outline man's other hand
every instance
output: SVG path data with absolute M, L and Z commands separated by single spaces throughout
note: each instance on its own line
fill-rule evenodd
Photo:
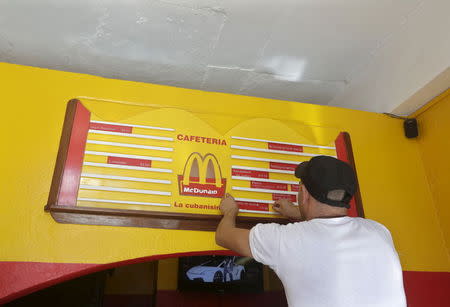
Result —
M 289 219 L 297 221 L 300 221 L 302 218 L 299 208 L 292 203 L 292 202 L 287 199 L 282 199 L 275 201 L 273 205 L 273 210 L 280 213 L 280 214 Z
M 219 208 L 223 215 L 228 215 L 228 214 L 236 216 L 238 214 L 239 210 L 239 208 L 235 200 L 231 194 L 226 193 L 224 197 L 222 199 Z
M 239 208 L 233 197 L 227 193 L 222 199 L 219 208 L 223 215 L 223 216 L 217 227 L 215 238 L 218 245 L 229 249 L 243 256 L 252 257 L 249 241 L 250 230 L 236 227 L 236 218 Z

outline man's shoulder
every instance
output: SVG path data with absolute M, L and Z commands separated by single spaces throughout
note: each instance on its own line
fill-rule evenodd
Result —
M 317 225 L 334 225 L 346 227 L 352 227 L 358 224 L 358 227 L 369 228 L 370 230 L 387 233 L 390 233 L 388 229 L 384 225 L 377 221 L 370 219 L 359 217 L 350 217 L 346 217 L 329 219 L 313 219 L 309 221 L 301 222 L 299 224 L 304 227 L 307 228 L 310 223 Z
M 252 228 L 263 228 L 269 230 L 269 229 L 288 232 L 290 231 L 302 229 L 307 230 L 308 228 L 315 227 L 316 224 L 319 225 L 323 223 L 328 224 L 328 220 L 324 219 L 319 221 L 316 219 L 312 219 L 314 220 L 294 222 L 286 224 L 272 223 L 260 223 Z M 389 233 L 389 231 L 386 226 L 377 221 L 370 219 L 358 217 L 348 217 L 347 221 L 351 221 L 353 223 L 359 224 L 363 226 Z M 345 225 L 348 223 L 343 222 L 341 225 Z
M 366 228 L 382 237 L 389 242 L 392 242 L 392 237 L 391 233 L 387 227 L 381 223 L 377 221 L 371 219 L 361 218 L 354 218 L 357 223 L 363 224 L 365 228 Z
M 285 224 L 273 223 L 260 223 L 254 226 L 251 230 L 252 231 L 256 230 L 257 229 L 260 231 L 274 231 L 282 233 L 286 233 L 294 231 L 297 231 L 303 227 L 305 222 L 294 222 L 292 223 Z
M 353 218 L 356 219 L 358 222 L 363 223 L 364 223 L 378 229 L 382 229 L 386 231 L 389 231 L 386 226 L 379 222 L 371 219 L 363 218 L 359 218 L 359 217 L 357 218 Z

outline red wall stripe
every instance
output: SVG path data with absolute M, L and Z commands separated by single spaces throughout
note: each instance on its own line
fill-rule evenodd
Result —
M 153 306 L 152 304 L 154 297 L 156 293 L 154 295 L 146 294 L 109 294 L 105 293 L 102 306 L 105 307 L 117 307 L 132 306 L 136 307 Z
M 439 307 L 450 306 L 450 272 L 430 272 L 408 271 L 403 271 L 404 286 L 407 299 L 408 307 Z
M 269 291 L 261 293 L 241 293 L 237 294 L 227 293 L 219 295 L 215 293 L 202 292 L 200 296 L 198 292 L 182 292 L 174 290 L 159 290 L 156 294 L 156 307 L 169 307 L 180 306 L 187 307 L 191 306 L 200 307 L 219 307 L 223 306 L 244 307 L 256 306 L 261 307 L 288 307 L 284 291 Z
M 238 295 L 228 294 L 224 296 L 218 296 L 213 293 L 206 293 L 199 298 L 197 293 L 181 292 L 174 290 L 158 290 L 156 302 L 158 307 L 179 306 L 207 306 L 211 307 L 228 306 L 288 306 L 283 291 L 273 291 L 256 294 L 243 294 Z M 450 305 L 450 272 L 426 272 L 404 271 L 403 274 L 408 307 L 442 307 Z
M 118 267 L 130 264 L 139 263 L 176 257 L 206 255 L 227 255 L 234 256 L 238 254 L 228 250 L 220 250 L 216 251 L 205 251 L 157 255 L 104 264 L 63 263 L 29 262 L 0 261 L 0 305 L 23 296 L 50 286 L 88 274 L 104 270 Z
M 118 262 L 106 264 L 57 263 L 27 262 L 0 262 L 0 305 L 15 299 L 58 283 L 72 279 L 81 276 L 99 271 L 131 264 L 176 257 L 206 255 L 237 255 L 236 253 L 226 250 L 218 251 L 205 251 L 151 256 L 139 258 Z M 450 289 L 450 272 L 433 272 L 403 271 L 404 285 L 409 307 L 437 307 L 448 306 Z

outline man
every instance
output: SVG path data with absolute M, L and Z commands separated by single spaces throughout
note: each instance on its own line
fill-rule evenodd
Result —
M 233 267 L 233 262 L 234 264 L 233 258 L 229 257 L 227 258 L 226 258 L 224 266 L 224 282 L 229 282 L 233 281 L 233 277 L 232 273 Z
M 366 306 L 392 306 L 399 307 L 406 306 L 401 267 L 390 233 L 383 225 L 368 219 L 347 217 L 349 202 L 356 189 L 356 181 L 354 173 L 350 166 L 344 162 L 328 156 L 316 156 L 309 161 L 299 164 L 295 171 L 295 176 L 300 179 L 300 191 L 298 195 L 299 208 L 287 200 L 274 201 L 273 209 L 294 222 L 287 225 L 271 224 L 258 224 L 250 230 L 237 228 L 234 223 L 239 209 L 233 197 L 228 194 L 223 198 L 220 207 L 223 217 L 216 231 L 216 243 L 230 249 L 244 256 L 252 257 L 256 260 L 271 267 L 283 283 L 288 303 L 292 307 L 328 306 L 339 307 Z

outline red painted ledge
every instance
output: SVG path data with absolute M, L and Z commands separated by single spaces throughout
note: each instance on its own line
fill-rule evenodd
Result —
M 208 251 L 181 253 L 158 255 L 132 259 L 123 261 L 105 264 L 64 263 L 25 262 L 16 262 L 12 261 L 0 262 L 0 305 L 31 293 L 59 283 L 92 273 L 135 263 L 139 263 L 163 259 L 187 256 L 208 255 L 238 255 L 230 251 L 223 250 L 221 251 Z
M 208 251 L 181 253 L 151 256 L 127 260 L 113 263 L 103 264 L 61 263 L 25 262 L 0 262 L 0 305 L 20 297 L 53 285 L 88 274 L 108 269 L 122 266 L 130 264 L 184 256 L 211 255 L 236 255 L 235 253 L 223 250 L 224 251 Z M 437 307 L 443 306 L 450 301 L 450 272 L 432 272 L 404 271 L 404 284 L 408 302 L 408 307 Z

